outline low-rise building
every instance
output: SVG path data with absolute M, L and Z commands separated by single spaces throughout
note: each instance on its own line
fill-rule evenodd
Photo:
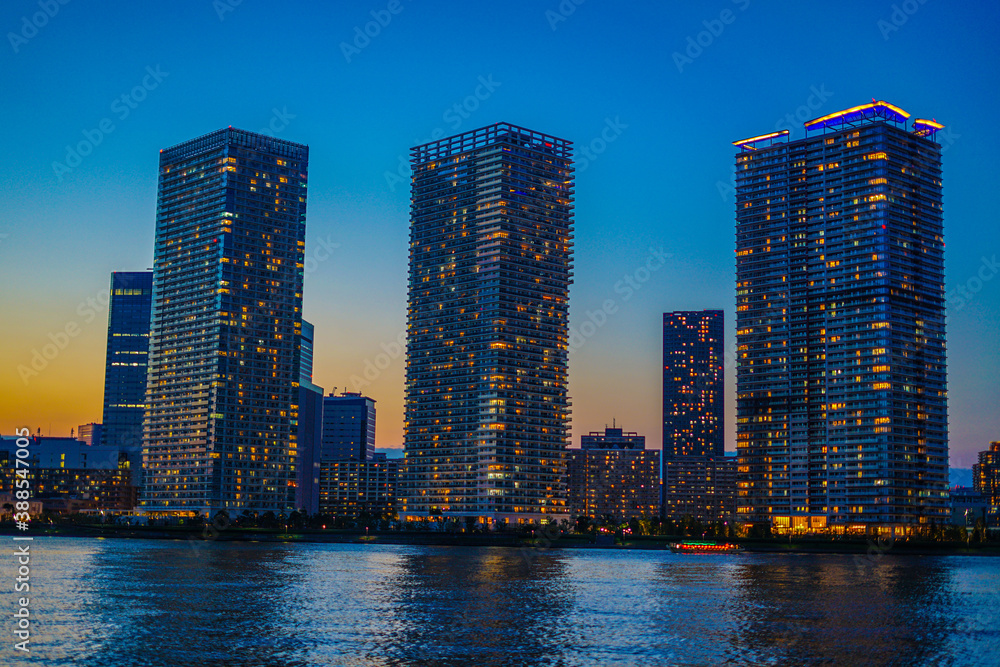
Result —
M 984 496 L 989 505 L 987 516 L 987 526 L 993 528 L 1000 527 L 1000 441 L 993 441 L 988 449 L 979 453 L 978 463 L 973 465 L 973 481 L 975 490 Z
M 660 451 L 636 448 L 633 444 L 639 441 L 644 445 L 644 437 L 633 433 L 623 434 L 621 429 L 606 429 L 602 441 L 587 435 L 589 447 L 568 450 L 568 507 L 572 516 L 605 517 L 615 520 L 627 520 L 634 517 L 656 517 L 660 511 Z M 622 441 L 626 434 L 631 443 Z M 600 443 L 606 447 L 597 448 Z
M 981 521 L 985 527 L 991 506 L 989 497 L 974 488 L 956 486 L 950 490 L 951 514 L 951 525 L 974 527 L 977 521 Z
M 131 483 L 127 460 L 118 446 L 88 445 L 79 439 L 62 437 L 28 436 L 27 456 L 19 459 L 16 454 L 18 437 L 2 436 L 0 440 L 0 493 L 14 493 L 17 479 L 27 479 L 32 499 L 43 502 L 45 509 L 63 511 L 71 507 L 81 507 L 85 509 L 122 511 L 131 510 L 137 505 L 138 488 Z M 22 460 L 24 465 L 17 467 L 16 460 Z
M 703 521 L 729 520 L 735 516 L 737 489 L 737 461 L 736 457 L 694 456 L 666 456 L 663 461 L 663 515 L 665 519 L 677 520 L 688 517 Z
M 320 467 L 319 513 L 336 516 L 357 517 L 364 513 L 371 515 L 393 514 L 397 511 L 396 502 L 400 466 L 403 459 L 388 459 L 385 454 L 378 453 L 370 460 L 347 459 L 322 461 Z

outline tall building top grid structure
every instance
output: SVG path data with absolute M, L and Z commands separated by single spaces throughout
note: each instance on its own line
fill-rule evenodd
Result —
M 262 134 L 235 128 L 230 126 L 178 144 L 160 151 L 161 163 L 174 163 L 189 158 L 196 157 L 208 151 L 230 145 L 234 145 L 275 155 L 304 161 L 308 160 L 309 146 Z
M 594 431 L 581 436 L 581 449 L 588 449 L 645 450 L 645 436 L 640 435 L 636 432 L 627 432 L 615 426 L 610 427 L 606 426 L 603 432 Z
M 411 160 L 419 162 L 436 160 L 495 145 L 499 142 L 516 140 L 522 142 L 527 146 L 543 147 L 554 156 L 565 159 L 571 159 L 573 142 L 505 122 L 499 122 L 485 127 L 413 147 L 410 149 Z

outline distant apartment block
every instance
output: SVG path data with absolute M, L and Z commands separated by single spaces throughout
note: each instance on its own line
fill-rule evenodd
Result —
M 636 446 L 640 442 L 644 444 L 644 437 L 632 432 L 625 437 L 621 428 L 606 428 L 604 434 L 593 433 L 581 437 L 586 439 L 590 447 L 568 450 L 568 504 L 571 516 L 606 517 L 626 520 L 633 517 L 652 517 L 660 514 L 660 451 L 646 450 Z
M 735 519 L 737 461 L 736 457 L 670 456 L 663 459 L 663 518 L 674 520 L 690 517 L 704 522 L 708 521 L 731 520 Z
M 736 488 L 736 460 L 724 456 L 724 313 L 720 310 L 667 312 L 663 314 L 663 423 L 662 510 L 664 518 L 674 520 L 688 517 L 703 521 L 726 520 L 734 513 Z
M 724 312 L 719 310 L 667 312 L 663 315 L 663 456 L 722 456 L 724 452 Z
M 336 516 L 357 517 L 362 514 L 375 515 L 385 515 L 397 512 L 397 489 L 401 459 L 389 459 L 381 453 L 368 460 L 323 461 L 321 468 L 321 481 L 319 497 L 319 513 Z

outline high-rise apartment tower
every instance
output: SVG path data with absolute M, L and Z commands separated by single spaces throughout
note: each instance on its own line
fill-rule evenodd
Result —
M 160 152 L 151 345 L 143 446 L 145 485 L 142 506 L 149 513 L 202 513 L 288 510 L 294 505 L 297 422 L 308 152 L 307 146 L 229 127 Z
M 500 123 L 416 147 L 411 152 L 412 178 L 404 439 L 406 460 L 401 491 L 403 517 L 452 516 L 487 522 L 543 522 L 566 511 L 565 471 L 569 408 L 567 395 L 568 293 L 572 273 L 573 177 L 572 150 L 570 141 L 505 123 Z
M 787 142 L 787 130 L 738 141 L 736 161 L 737 375 L 738 516 L 743 523 L 769 523 L 778 530 L 861 530 L 874 527 L 905 530 L 947 517 L 948 442 L 947 438 L 941 156 L 935 133 L 944 126 L 932 120 L 913 119 L 899 107 L 880 101 L 841 111 L 805 123 L 806 138 Z

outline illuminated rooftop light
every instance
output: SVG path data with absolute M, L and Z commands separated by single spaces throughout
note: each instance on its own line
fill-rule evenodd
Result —
M 913 124 L 913 133 L 919 136 L 926 136 L 931 135 L 944 128 L 944 125 L 933 120 L 923 119 L 914 119 Z
M 882 118 L 896 122 L 904 122 L 909 118 L 910 114 L 898 107 L 883 101 L 874 101 L 869 104 L 857 106 L 805 122 L 804 127 L 808 130 L 853 123 L 863 119 Z
M 733 145 L 739 147 L 753 148 L 752 144 L 756 144 L 757 142 L 784 136 L 789 134 L 789 130 L 783 130 L 771 133 L 733 142 Z

